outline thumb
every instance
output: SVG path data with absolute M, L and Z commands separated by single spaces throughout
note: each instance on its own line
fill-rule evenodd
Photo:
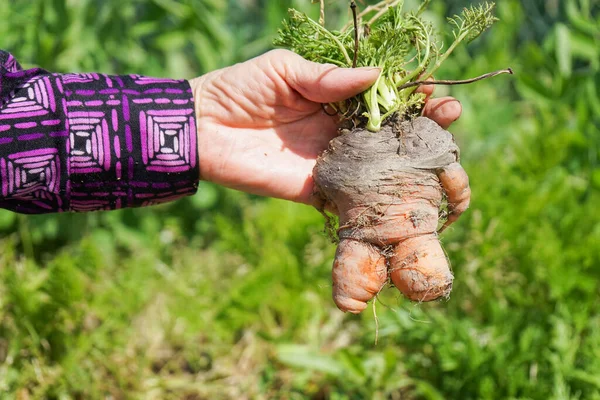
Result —
M 314 102 L 325 103 L 341 101 L 367 90 L 377 79 L 382 71 L 378 68 L 367 67 L 363 68 L 341 68 L 331 64 L 322 64 L 311 62 L 290 51 L 281 51 L 281 57 L 277 55 L 278 63 L 283 77 L 289 85 L 307 99 Z

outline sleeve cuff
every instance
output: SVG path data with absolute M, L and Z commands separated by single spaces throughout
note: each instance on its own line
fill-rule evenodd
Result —
M 184 80 L 158 79 L 136 75 L 112 76 L 97 74 L 65 74 L 57 76 L 58 90 L 62 92 L 63 104 L 66 116 L 64 136 L 68 161 L 65 208 L 70 211 L 93 211 L 145 206 L 171 201 L 183 196 L 193 195 L 197 190 L 200 173 L 197 150 L 196 125 L 193 98 L 189 83 Z

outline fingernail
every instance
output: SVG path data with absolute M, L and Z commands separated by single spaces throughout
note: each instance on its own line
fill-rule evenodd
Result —
M 462 103 L 457 99 L 454 100 L 459 104 L 460 108 L 460 111 L 458 115 L 453 121 L 454 122 L 456 122 L 459 118 L 460 120 L 460 118 L 462 114 Z

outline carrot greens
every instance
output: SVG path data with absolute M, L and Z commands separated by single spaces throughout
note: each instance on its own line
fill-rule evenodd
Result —
M 384 1 L 369 8 L 377 13 L 366 24 L 355 27 L 351 24 L 339 30 L 329 30 L 303 13 L 293 9 L 289 9 L 289 19 L 284 21 L 274 45 L 290 49 L 308 60 L 321 63 L 329 63 L 342 67 L 378 67 L 382 71 L 380 77 L 370 89 L 348 101 L 330 105 L 338 112 L 354 120 L 357 125 L 363 125 L 371 131 L 379 131 L 384 120 L 395 113 L 404 119 L 409 117 L 424 104 L 424 95 L 415 91 L 417 85 L 408 84 L 431 77 L 460 43 L 473 41 L 497 20 L 493 13 L 494 3 L 487 2 L 464 9 L 461 14 L 448 19 L 455 39 L 447 46 L 438 38 L 431 23 L 422 18 L 429 1 L 425 1 L 419 9 L 412 12 L 403 10 L 403 1 Z M 355 38 L 355 29 L 359 29 L 358 44 Z M 367 16 L 361 13 L 360 18 Z

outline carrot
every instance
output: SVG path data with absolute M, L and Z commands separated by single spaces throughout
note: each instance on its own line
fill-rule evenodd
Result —
M 373 298 L 382 288 L 388 278 L 386 259 L 381 253 L 380 249 L 368 243 L 347 239 L 342 239 L 338 246 L 332 272 L 333 282 L 333 299 L 340 309 L 354 313 L 358 313 L 367 307 L 367 302 Z
M 471 193 L 467 174 L 459 163 L 459 150 L 451 134 L 426 117 L 416 117 L 423 108 L 425 97 L 414 89 L 423 84 L 465 84 L 512 71 L 507 69 L 460 81 L 452 80 L 431 81 L 431 77 L 459 44 L 475 39 L 497 20 L 493 15 L 494 4 L 485 2 L 477 6 L 464 9 L 462 13 L 450 19 L 454 41 L 447 46 L 439 43 L 431 25 L 421 17 L 429 1 L 425 0 L 416 12 L 402 13 L 402 1 L 384 0 L 357 14 L 355 1 L 351 1 L 353 16 L 353 31 L 347 26 L 339 31 L 330 31 L 304 14 L 291 9 L 289 21 L 285 21 L 274 44 L 290 49 L 314 62 L 332 63 L 341 67 L 379 67 L 382 72 L 372 88 L 346 101 L 329 104 L 341 117 L 340 135 L 331 141 L 328 149 L 319 158 L 313 171 L 316 203 L 322 213 L 333 210 L 339 217 L 339 244 L 332 272 L 334 301 L 342 311 L 360 313 L 389 280 L 411 301 L 429 301 L 448 296 L 452 288 L 453 278 L 448 261 L 438 239 L 438 233 L 454 222 L 469 206 Z M 440 228 L 439 214 L 447 203 L 447 219 Z M 367 29 L 362 29 L 359 21 L 370 16 Z M 320 2 L 322 22 L 324 18 L 324 2 Z
M 323 199 L 325 207 L 339 210 L 340 215 L 339 244 L 333 269 L 334 301 L 341 310 L 357 313 L 363 310 L 368 302 L 382 289 L 389 276 L 396 287 L 410 300 L 429 301 L 448 295 L 452 286 L 452 277 L 447 260 L 437 238 L 438 216 L 445 194 L 449 204 L 461 205 L 451 209 L 448 221 L 455 220 L 467 207 L 469 189 L 464 187 L 466 174 L 458 162 L 458 149 L 451 134 L 427 118 L 419 117 L 414 120 L 385 125 L 376 135 L 364 129 L 346 130 L 330 142 L 329 148 L 318 160 L 313 173 L 316 195 Z

